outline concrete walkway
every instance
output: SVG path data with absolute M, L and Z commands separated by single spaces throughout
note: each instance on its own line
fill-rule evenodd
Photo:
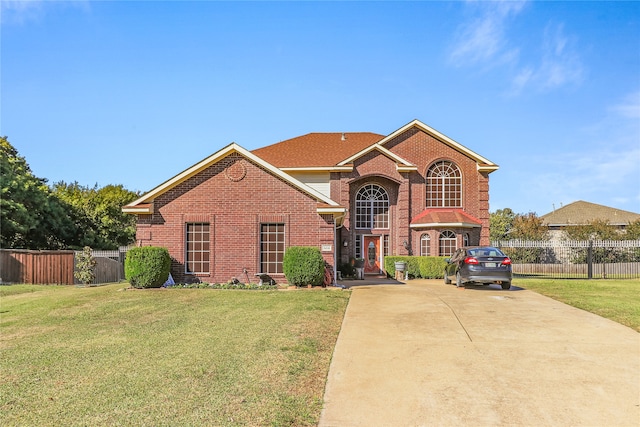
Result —
M 600 317 L 516 287 L 504 292 L 497 286 L 462 289 L 438 281 L 414 280 L 406 284 L 354 286 L 331 364 L 320 422 L 321 427 L 385 426 L 640 426 L 640 333 Z

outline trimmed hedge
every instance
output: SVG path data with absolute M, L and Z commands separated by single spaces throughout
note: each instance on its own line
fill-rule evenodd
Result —
M 444 257 L 406 256 L 405 256 L 385 256 L 385 270 L 390 277 L 395 277 L 395 262 L 407 262 L 408 277 L 430 279 L 443 278 L 443 274 L 446 263 Z
M 145 246 L 147 247 L 136 247 L 129 250 L 126 255 L 125 262 L 125 277 L 134 288 L 160 288 L 167 280 L 170 272 L 171 260 L 168 250 L 162 247 Z
M 324 260 L 320 251 L 317 247 L 312 247 L 294 246 L 287 249 L 284 255 L 283 262 L 283 272 L 289 284 L 297 286 L 305 286 L 309 285 L 316 286 L 322 285 L 324 276 L 325 266 Z

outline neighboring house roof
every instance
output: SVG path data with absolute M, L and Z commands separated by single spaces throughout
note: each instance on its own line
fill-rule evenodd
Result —
M 149 214 L 153 213 L 153 201 L 159 196 L 233 153 L 237 153 L 256 164 L 276 177 L 288 183 L 302 192 L 315 199 L 318 203 L 317 207 L 318 213 L 327 214 L 344 214 L 347 210 L 328 197 L 291 176 L 235 143 L 233 143 L 206 158 L 161 184 L 130 204 L 122 208 L 122 212 L 134 214 Z
M 541 218 L 544 225 L 549 226 L 567 226 L 584 225 L 589 223 L 594 220 L 607 221 L 611 225 L 623 226 L 640 219 L 640 214 L 635 213 L 601 205 L 582 201 L 576 201 L 542 216 Z
M 311 133 L 251 151 L 266 161 L 281 169 L 304 169 L 325 168 L 337 165 L 343 160 L 381 140 L 385 136 L 367 132 L 359 132 L 355 133 Z
M 387 136 L 367 132 L 349 133 L 311 133 L 265 147 L 254 150 L 252 152 L 274 165 L 284 170 L 350 170 L 353 161 L 369 153 L 372 149 L 376 149 L 397 162 L 399 170 L 404 171 L 415 170 L 414 165 L 399 157 L 383 147 L 386 143 L 410 129 L 415 128 L 427 133 L 447 145 L 476 161 L 478 171 L 490 173 L 497 170 L 499 166 L 418 120 L 414 120 Z
M 479 228 L 482 225 L 480 220 L 472 216 L 460 209 L 428 208 L 412 219 L 410 226 L 412 228 L 443 227 Z

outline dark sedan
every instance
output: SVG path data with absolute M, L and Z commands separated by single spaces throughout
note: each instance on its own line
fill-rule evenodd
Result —
M 469 283 L 482 284 L 480 285 L 499 284 L 505 290 L 510 289 L 512 277 L 511 259 L 498 249 L 493 247 L 467 247 L 456 250 L 452 257 L 447 259 L 447 263 L 444 273 L 444 280 L 445 284 L 450 284 L 454 279 L 457 287 L 462 287 Z

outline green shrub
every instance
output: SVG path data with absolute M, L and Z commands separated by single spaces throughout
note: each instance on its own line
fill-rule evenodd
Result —
M 171 260 L 168 250 L 162 247 L 147 246 L 132 248 L 127 252 L 125 262 L 125 277 L 134 288 L 160 288 L 167 280 L 170 272 Z
M 95 279 L 95 268 L 97 263 L 95 259 L 92 255 L 92 251 L 89 246 L 85 246 L 82 251 L 76 255 L 76 267 L 77 269 L 74 273 L 75 278 L 85 285 L 90 285 Z
M 350 263 L 344 263 L 340 265 L 339 270 L 341 273 L 343 277 L 351 277 L 355 276 L 355 270 L 354 266 Z
M 446 264 L 445 257 L 419 257 L 421 258 L 419 267 L 420 271 L 420 277 L 427 279 L 443 278 L 443 274 Z
M 316 286 L 321 285 L 323 281 L 325 266 L 321 251 L 316 247 L 309 247 L 295 246 L 287 249 L 284 256 L 283 263 L 283 271 L 289 284 L 297 286 L 305 286 L 309 285 Z
M 385 256 L 385 270 L 390 277 L 395 277 L 395 262 L 403 261 L 407 263 L 407 269 L 409 277 L 418 278 L 423 278 L 427 279 L 432 278 L 442 278 L 444 269 L 446 263 L 444 257 L 407 256 Z

